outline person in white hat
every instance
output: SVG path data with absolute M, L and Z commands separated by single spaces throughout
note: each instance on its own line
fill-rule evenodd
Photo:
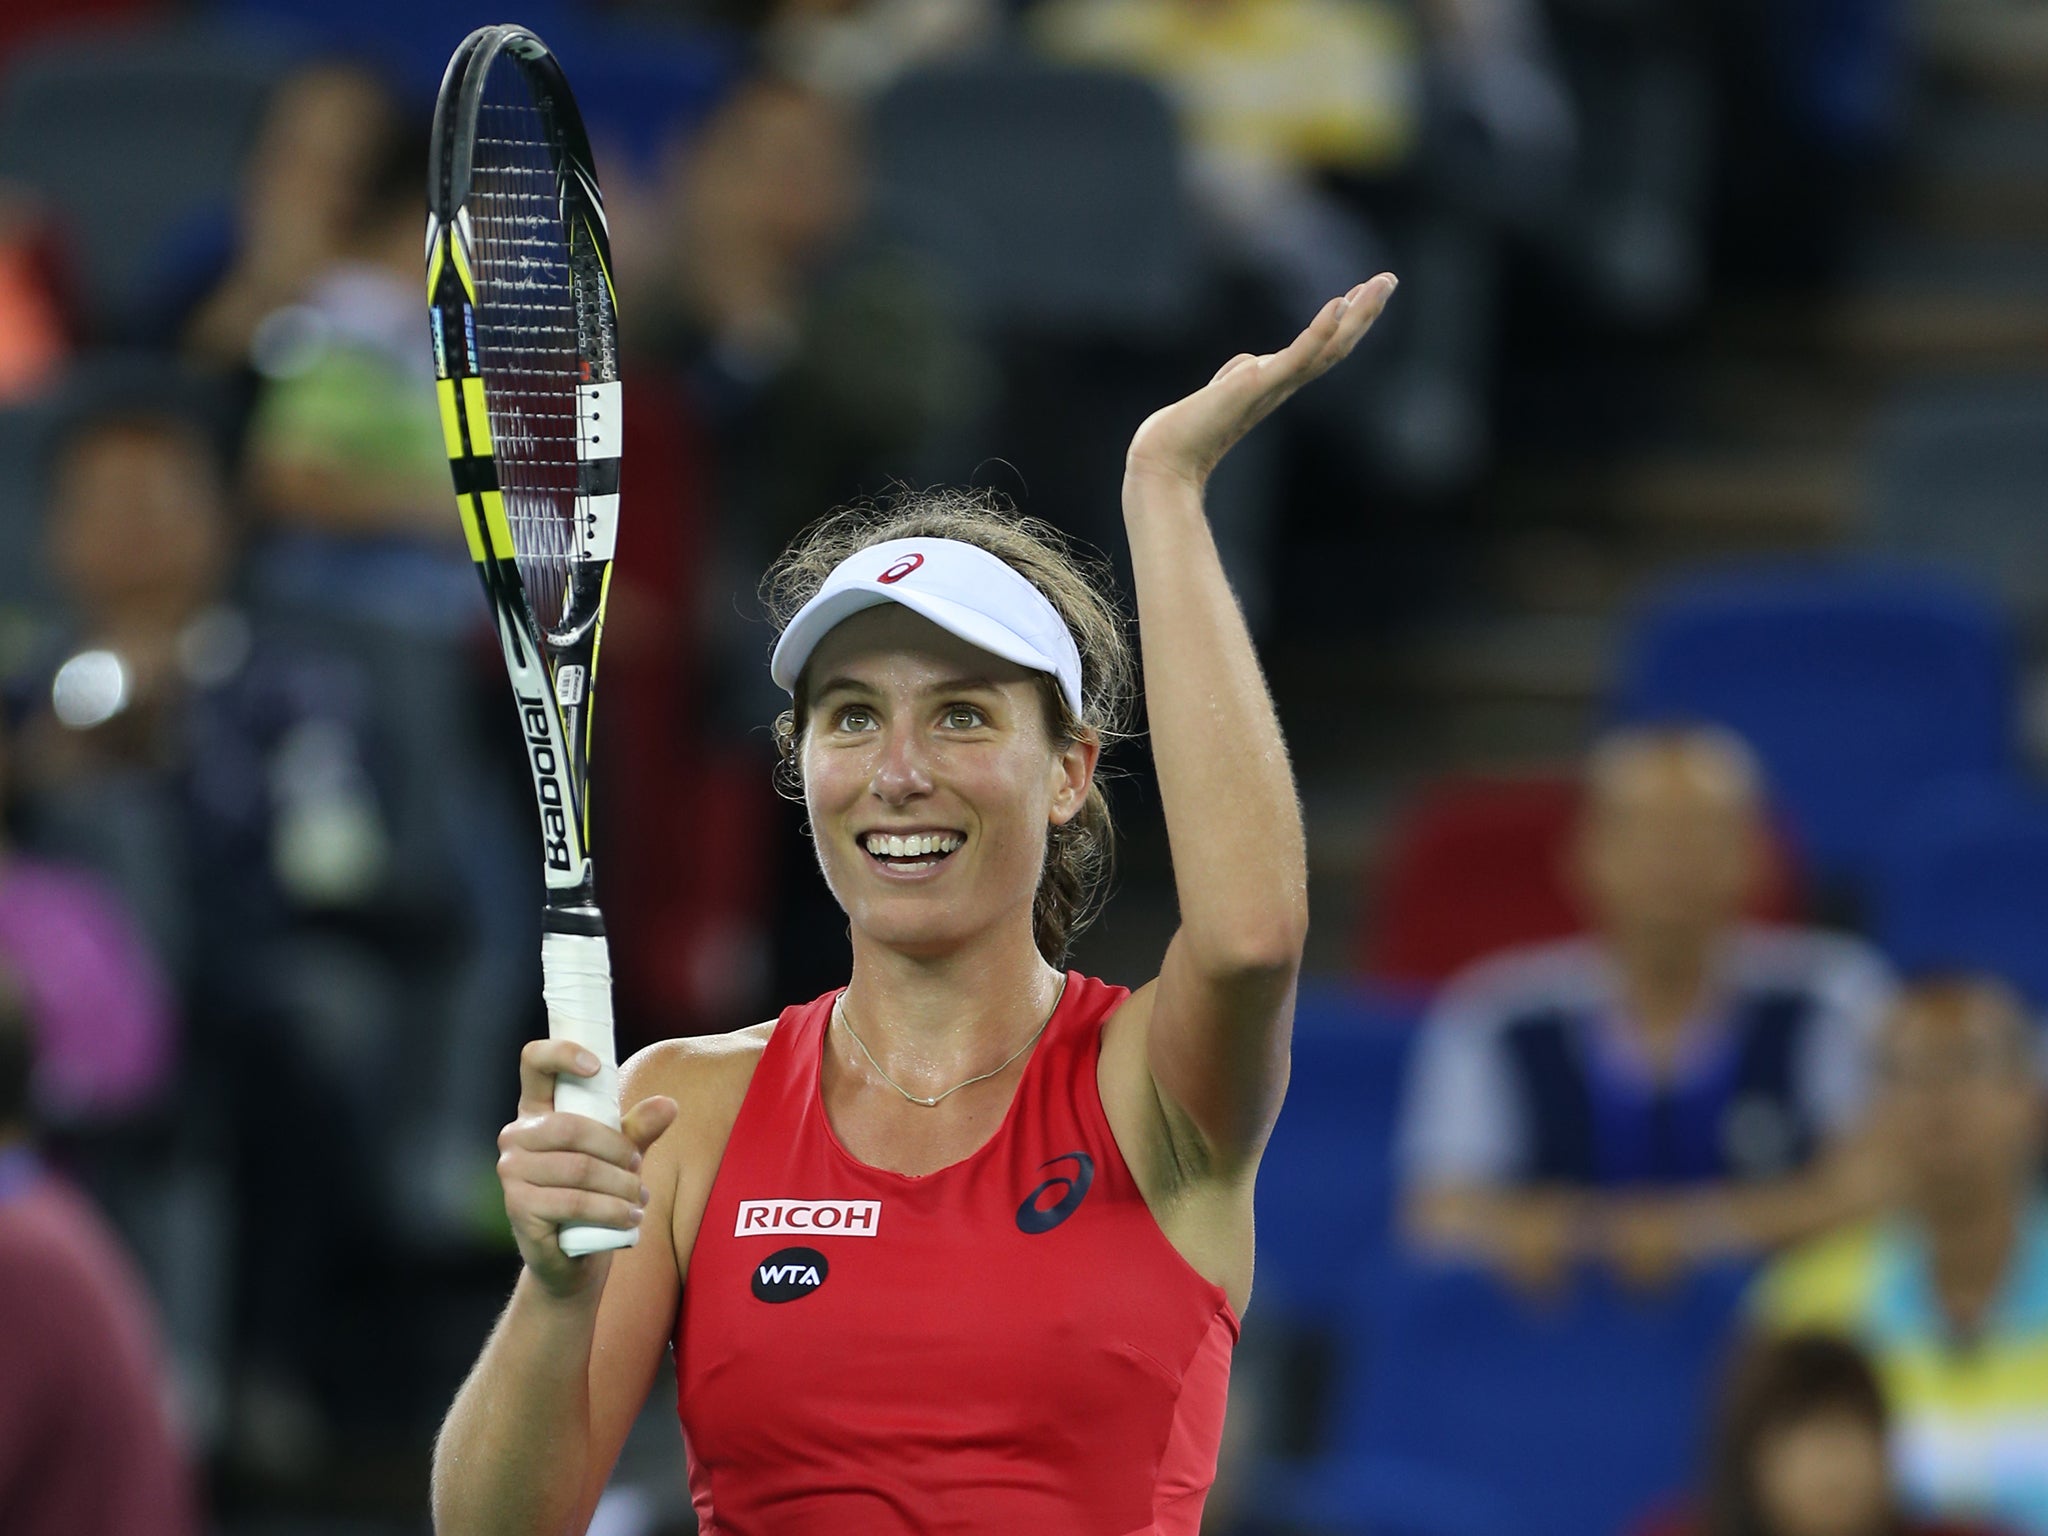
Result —
M 731 1036 L 661 1042 L 625 1066 L 623 1131 L 551 1110 L 555 1078 L 594 1070 L 569 1041 L 525 1047 L 519 1115 L 501 1134 L 500 1176 L 524 1268 L 506 1311 L 445 1422 L 435 1458 L 434 1520 L 445 1536 L 583 1531 L 667 1346 L 674 1349 L 697 1521 L 718 1536 L 932 1533 L 1194 1536 L 1217 1457 L 1231 1350 L 1252 1280 L 1252 1176 L 1287 1083 L 1289 1019 L 1307 923 L 1304 830 L 1278 721 L 1203 515 L 1205 480 L 1231 446 L 1297 389 L 1350 353 L 1394 291 L 1385 275 L 1334 301 L 1283 351 L 1232 358 L 1204 388 L 1146 419 L 1127 453 L 1124 490 L 1153 754 L 1173 855 L 1181 922 L 1156 977 L 1133 992 L 1063 969 L 1068 940 L 1098 903 L 1111 831 L 1095 768 L 1124 715 L 1129 657 L 1108 583 L 1052 533 L 963 492 L 838 513 L 805 534 L 769 576 L 780 633 L 771 672 L 793 699 L 776 732 L 827 881 L 848 917 L 853 967 L 848 985 Z M 636 1247 L 569 1259 L 554 1234 L 566 1222 L 642 1228 Z

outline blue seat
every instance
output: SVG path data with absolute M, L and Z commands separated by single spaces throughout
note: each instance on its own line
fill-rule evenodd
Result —
M 1350 1303 L 1360 1277 L 1385 1250 L 1392 1225 L 1393 1187 L 1391 1141 L 1405 1064 L 1420 1012 L 1417 999 L 1353 984 L 1305 983 L 1297 1009 L 1289 1093 L 1259 1168 L 1256 1196 L 1257 1243 L 1256 1305 L 1299 1321 L 1326 1322 Z
M 1910 971 L 1977 970 L 2002 975 L 2024 991 L 2037 1007 L 2048 1008 L 2048 799 L 2038 791 L 2002 778 L 1969 778 L 1937 785 L 1915 803 L 1885 850 L 1875 886 L 1873 908 L 1875 935 L 1897 964 Z
M 1346 1339 L 1344 1398 L 1333 1450 L 1307 1466 L 1271 1470 L 1261 1500 L 1276 1516 L 1322 1532 L 1412 1536 L 1617 1536 L 1646 1511 L 1687 1486 L 1695 1472 L 1715 1377 L 1736 1320 L 1748 1272 L 1731 1267 L 1701 1274 L 1656 1297 L 1627 1294 L 1599 1272 L 1589 1272 L 1553 1302 L 1531 1302 L 1481 1272 L 1402 1259 L 1390 1263 Z
M 2008 771 L 2015 754 L 2014 648 L 2005 624 L 1977 590 L 1922 571 L 1884 565 L 1817 562 L 1734 569 L 1684 581 L 1663 591 L 1640 616 L 1628 641 L 1615 711 L 1624 722 L 1713 721 L 1735 728 L 1754 745 L 1804 852 L 1827 879 L 1865 876 L 1892 823 L 1924 786 L 1956 773 Z
M 1178 127 L 1172 109 L 1156 87 L 1133 76 L 1105 70 L 1061 67 L 1006 54 L 913 72 L 876 102 L 871 132 L 877 225 L 910 245 L 952 279 L 978 314 L 999 325 L 1154 336 L 1169 332 L 1191 310 L 1200 276 L 1195 227 L 1184 196 Z
M 2034 626 L 2048 625 L 2048 374 L 2030 373 L 2012 377 L 1916 382 L 1888 402 L 1873 431 L 1868 457 L 1862 537 L 1871 547 L 1891 556 L 1937 565 L 1966 574 L 1995 592 Z

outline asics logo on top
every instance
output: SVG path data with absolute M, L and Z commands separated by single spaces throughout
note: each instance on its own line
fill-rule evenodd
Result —
M 798 1233 L 815 1236 L 875 1237 L 878 1231 L 881 1202 L 874 1200 L 833 1200 L 815 1201 L 777 1199 L 769 1200 L 743 1200 L 738 1205 L 734 1237 Z
M 926 559 L 922 553 L 913 552 L 902 557 L 890 566 L 875 579 L 881 584 L 892 584 L 902 580 L 921 566 Z
M 1094 1160 L 1086 1152 L 1078 1150 L 1047 1161 L 1040 1167 L 1049 1169 L 1062 1164 L 1073 1164 L 1071 1172 L 1055 1174 L 1034 1187 L 1018 1207 L 1015 1220 L 1018 1228 L 1028 1235 L 1039 1235 L 1050 1231 L 1062 1224 L 1079 1208 L 1091 1187 L 1095 1171 Z M 1049 1194 L 1052 1202 L 1045 1203 Z

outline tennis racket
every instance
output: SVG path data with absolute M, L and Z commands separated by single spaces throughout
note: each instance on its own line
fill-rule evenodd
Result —
M 489 601 L 515 696 L 539 808 L 544 881 L 543 990 L 551 1037 L 574 1040 L 603 1063 L 594 1079 L 558 1079 L 554 1107 L 620 1126 L 608 950 L 588 850 L 591 707 L 618 510 L 621 397 L 607 227 L 586 134 L 560 65 L 537 35 L 502 24 L 473 32 L 452 57 L 434 112 L 426 250 L 429 311 L 440 411 L 463 531 Z M 638 1232 L 566 1224 L 558 1240 L 570 1256 L 634 1245 Z

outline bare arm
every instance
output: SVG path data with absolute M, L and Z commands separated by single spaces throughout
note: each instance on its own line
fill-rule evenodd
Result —
M 1876 1212 L 1891 1198 L 1885 1163 L 1871 1139 L 1860 1135 L 1825 1152 L 1805 1169 L 1774 1179 L 1746 1182 L 1728 1180 L 1681 1192 L 1625 1194 L 1551 1186 L 1517 1187 L 1447 1184 L 1420 1189 L 1407 1200 L 1403 1221 L 1411 1239 L 1427 1251 L 1484 1262 L 1530 1290 L 1548 1290 L 1560 1282 L 1571 1265 L 1589 1260 L 1610 1263 L 1625 1280 L 1647 1288 L 1665 1285 L 1688 1267 L 1714 1260 L 1765 1253 Z
M 621 1098 L 633 1104 L 621 1133 L 552 1109 L 554 1077 L 575 1071 L 576 1046 L 567 1041 L 534 1041 L 522 1053 L 520 1116 L 501 1133 L 500 1173 L 524 1266 L 509 1303 L 445 1420 L 435 1450 L 432 1484 L 433 1523 L 439 1536 L 560 1536 L 583 1531 L 652 1380 L 676 1315 L 681 1279 L 669 1225 L 678 1183 L 677 1137 L 661 1138 L 678 1113 L 673 1099 L 646 1096 L 660 1046 L 639 1054 L 622 1071 Z M 569 1220 L 619 1227 L 640 1223 L 643 1237 L 634 1248 L 574 1260 L 562 1254 L 554 1231 Z
M 1307 927 L 1305 841 L 1297 795 L 1281 732 L 1253 647 L 1216 552 L 1201 500 L 1209 473 L 1229 448 L 1292 393 L 1348 354 L 1383 306 L 1394 284 L 1384 277 L 1332 302 L 1294 343 L 1277 354 L 1233 358 L 1204 389 L 1154 414 L 1139 429 L 1127 457 L 1123 505 L 1136 583 L 1148 715 L 1180 906 L 1181 925 L 1170 943 L 1151 1004 L 1146 1045 L 1152 1078 L 1170 1121 L 1206 1167 L 1238 1168 L 1254 1157 L 1274 1118 L 1285 1086 L 1291 1001 Z

